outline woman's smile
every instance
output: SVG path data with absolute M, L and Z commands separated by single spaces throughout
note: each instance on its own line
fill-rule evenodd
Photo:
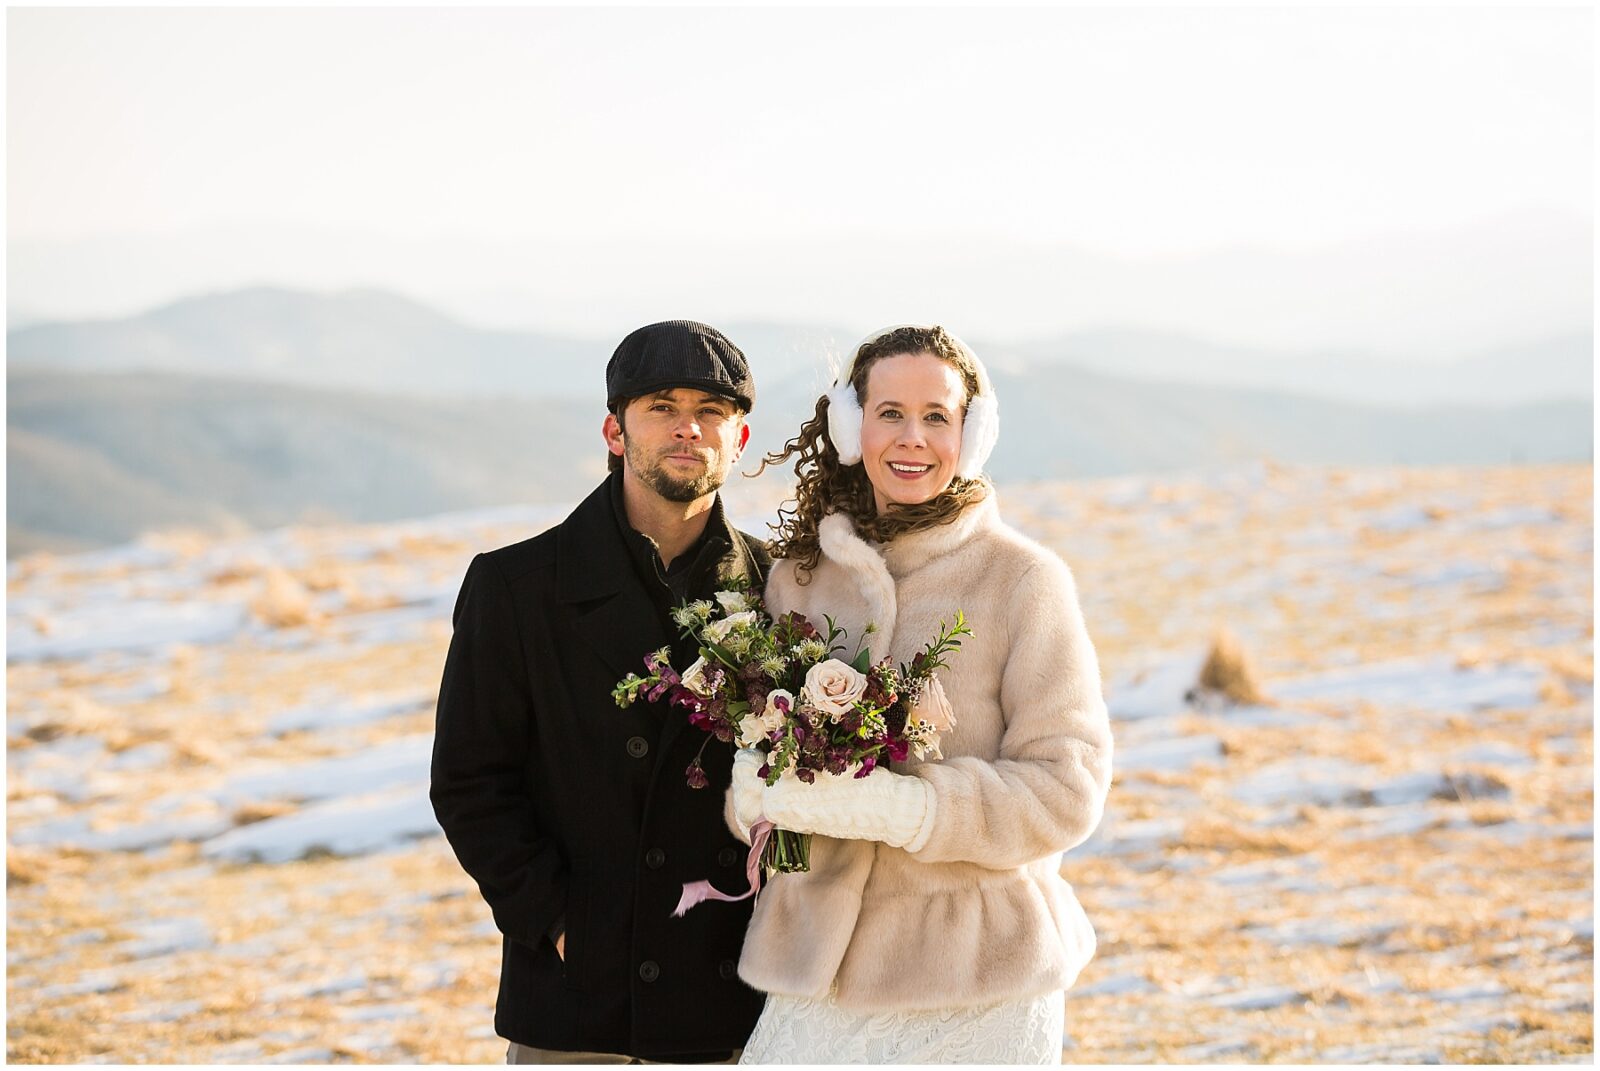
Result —
M 955 477 L 961 446 L 961 431 L 966 398 L 966 386 L 956 368 L 928 351 L 886 357 L 873 364 L 869 371 L 863 408 L 862 457 L 880 515 L 893 504 L 914 505 L 929 501 L 947 489 Z

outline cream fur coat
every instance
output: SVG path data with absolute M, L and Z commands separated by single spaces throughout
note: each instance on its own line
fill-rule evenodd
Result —
M 823 997 L 833 990 L 840 1005 L 866 1012 L 969 1006 L 1030 997 L 1069 987 L 1094 953 L 1095 935 L 1070 886 L 1059 876 L 1060 854 L 1084 841 L 1100 821 L 1111 775 L 1112 743 L 1097 664 L 1068 569 L 1056 555 L 1001 523 L 992 493 L 946 525 L 900 537 L 882 546 L 862 540 L 844 515 L 830 515 L 820 524 L 821 561 L 803 587 L 791 561 L 775 561 L 765 593 L 770 612 L 800 611 L 820 626 L 825 612 L 848 630 L 851 650 L 869 620 L 879 628 L 868 642 L 874 656 L 906 662 L 961 608 L 974 632 L 940 674 L 958 725 L 941 740 L 944 759 L 894 764 L 894 770 L 923 778 L 932 788 L 923 827 L 907 851 L 871 841 L 814 837 L 809 873 L 774 876 L 760 895 L 739 963 L 739 976 L 758 990 L 800 997 Z

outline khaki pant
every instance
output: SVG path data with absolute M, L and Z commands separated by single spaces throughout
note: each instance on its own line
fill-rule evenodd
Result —
M 619 1054 L 584 1052 L 575 1052 L 541 1049 L 513 1042 L 509 1044 L 506 1061 L 507 1065 L 524 1064 L 654 1064 L 662 1062 L 639 1059 Z M 742 1053 L 741 1049 L 733 1051 L 731 1058 L 721 1063 L 737 1064 Z

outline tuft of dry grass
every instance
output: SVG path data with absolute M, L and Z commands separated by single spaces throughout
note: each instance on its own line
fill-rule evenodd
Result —
M 1214 634 L 1210 651 L 1200 673 L 1198 688 L 1224 696 L 1232 702 L 1243 705 L 1252 705 L 1266 702 L 1266 696 L 1261 686 L 1259 673 L 1252 659 L 1233 632 L 1224 626 L 1218 628 Z
M 293 813 L 299 809 L 297 805 L 288 801 L 276 800 L 274 801 L 258 801 L 245 804 L 236 809 L 232 817 L 236 826 L 248 825 Z
M 45 879 L 49 872 L 42 857 L 37 854 L 15 847 L 8 847 L 6 860 L 7 866 L 7 887 L 30 885 L 35 884 Z
M 251 611 L 268 626 L 275 628 L 286 628 L 310 624 L 319 616 L 312 606 L 311 594 L 307 587 L 283 568 L 274 565 L 266 571 L 262 590 L 251 603 Z

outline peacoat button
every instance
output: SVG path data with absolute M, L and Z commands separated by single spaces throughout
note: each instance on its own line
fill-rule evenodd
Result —
M 720 978 L 724 980 L 732 980 L 736 975 L 736 962 L 730 959 L 725 959 L 718 965 L 718 973 Z
M 646 853 L 645 858 L 646 865 L 651 869 L 658 869 L 662 867 L 666 861 L 666 853 L 661 848 L 652 848 Z
M 650 983 L 656 981 L 660 975 L 660 969 L 658 964 L 654 961 L 647 960 L 640 964 L 638 971 L 639 977 L 645 982 Z
M 628 739 L 626 746 L 627 753 L 633 758 L 641 758 L 648 754 L 649 748 L 649 743 L 643 736 L 635 736 Z
M 739 858 L 739 854 L 737 850 L 731 847 L 720 850 L 717 856 L 717 861 L 718 865 L 725 867 L 735 866 Z

